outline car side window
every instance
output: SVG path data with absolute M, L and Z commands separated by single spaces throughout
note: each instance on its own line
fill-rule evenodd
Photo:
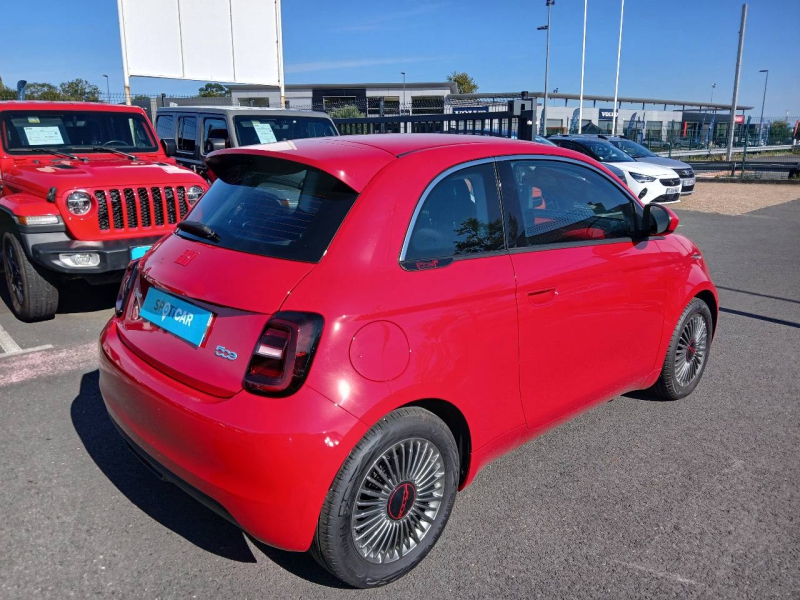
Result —
M 197 120 L 195 116 L 187 117 L 179 117 L 178 128 L 177 150 L 180 152 L 194 153 L 196 146 Z
M 208 118 L 204 119 L 203 132 L 203 153 L 205 154 L 209 152 L 210 148 L 206 145 L 209 139 L 213 138 L 218 139 L 223 139 L 226 143 L 226 147 L 229 147 L 229 135 L 227 123 L 224 119 L 216 117 L 214 118 Z
M 529 247 L 563 243 L 595 241 L 631 237 L 636 229 L 636 209 L 631 198 L 606 178 L 590 168 L 567 162 L 531 159 L 503 161 L 499 163 L 504 201 L 506 207 L 510 245 L 514 247 Z
M 424 199 L 410 235 L 405 257 L 406 261 L 454 257 L 498 251 L 504 249 L 503 228 L 495 170 L 492 162 L 465 168 L 449 175 L 440 181 L 432 188 Z
M 174 139 L 173 127 L 174 125 L 174 116 L 170 114 L 166 115 L 158 115 L 156 123 L 157 136 L 161 139 Z

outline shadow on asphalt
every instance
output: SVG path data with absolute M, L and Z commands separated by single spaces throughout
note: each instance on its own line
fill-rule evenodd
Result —
M 114 307 L 119 287 L 118 283 L 98 285 L 91 285 L 81 280 L 64 282 L 59 285 L 59 299 L 57 314 L 83 313 L 104 310 Z M 0 297 L 13 315 L 13 311 L 4 273 L 0 269 Z
M 201 549 L 232 561 L 252 564 L 257 561 L 246 541 L 244 532 L 190 497 L 178 488 L 155 477 L 130 451 L 110 420 L 98 387 L 99 373 L 96 369 L 82 377 L 79 393 L 71 404 L 71 416 L 74 427 L 89 455 L 101 471 L 130 501 L 151 518 Z M 321 568 L 309 554 L 288 552 L 269 547 L 247 536 L 255 546 L 268 558 L 285 570 L 308 581 L 329 587 L 344 587 L 341 583 Z

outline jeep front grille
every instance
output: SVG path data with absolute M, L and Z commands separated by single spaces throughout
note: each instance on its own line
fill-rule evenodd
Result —
M 185 216 L 189 208 L 186 198 L 186 190 L 184 186 L 174 187 L 161 187 L 116 188 L 94 191 L 94 197 L 98 206 L 98 226 L 101 231 L 125 231 L 160 228 L 169 229 Z

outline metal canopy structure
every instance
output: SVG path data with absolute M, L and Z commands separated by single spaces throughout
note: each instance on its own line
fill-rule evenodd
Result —
M 731 103 L 713 103 L 705 101 L 694 101 L 654 98 L 650 98 L 619 96 L 617 100 L 619 104 L 638 104 L 643 106 L 648 105 L 657 105 L 679 107 L 689 107 L 706 108 L 722 110 L 730 110 Z M 522 93 L 518 92 L 502 93 L 451 94 L 447 98 L 452 101 L 465 100 L 482 100 L 493 99 L 504 100 L 521 97 Z M 584 100 L 614 104 L 614 96 L 583 94 Z M 579 100 L 580 94 L 556 93 L 547 93 L 548 99 Z M 539 99 L 546 95 L 542 90 L 534 92 L 527 92 L 527 97 Z M 753 106 L 738 106 L 737 109 L 742 111 L 754 109 Z

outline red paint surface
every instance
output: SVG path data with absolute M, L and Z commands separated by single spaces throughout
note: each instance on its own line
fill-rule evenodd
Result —
M 367 429 L 393 409 L 425 399 L 438 399 L 454 406 L 468 423 L 471 452 L 465 486 L 487 462 L 584 409 L 621 393 L 654 384 L 672 331 L 685 305 L 701 291 L 717 295 L 704 262 L 691 256 L 699 252 L 689 240 L 672 233 L 645 241 L 589 244 L 596 236 L 590 231 L 580 238 L 583 245 L 458 260 L 407 272 L 398 263 L 405 234 L 420 195 L 435 177 L 453 165 L 485 157 L 547 154 L 596 163 L 569 150 L 518 141 L 460 136 L 387 135 L 298 141 L 292 149 L 246 149 L 247 153 L 262 153 L 296 159 L 343 175 L 362 192 L 319 264 L 294 263 L 223 250 L 171 236 L 142 261 L 143 277 L 219 313 L 205 347 L 195 349 L 168 334 L 139 331 L 127 314 L 110 322 L 102 338 L 101 388 L 111 416 L 146 452 L 228 509 L 243 527 L 267 543 L 294 550 L 308 549 L 323 499 L 342 462 Z M 269 315 L 277 311 L 310 311 L 323 315 L 325 325 L 308 379 L 296 394 L 284 398 L 261 397 L 242 391 L 241 383 L 253 345 Z M 241 351 L 239 360 L 225 362 L 212 356 L 215 343 Z M 188 249 L 198 253 L 187 266 L 175 263 Z

